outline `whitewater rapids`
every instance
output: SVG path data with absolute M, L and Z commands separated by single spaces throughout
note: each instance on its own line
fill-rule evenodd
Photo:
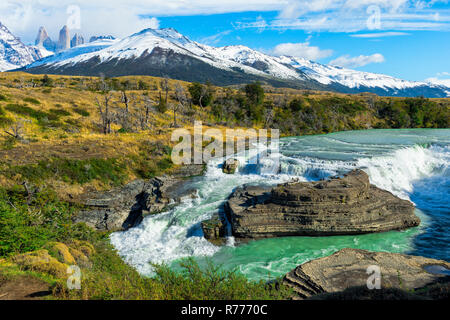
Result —
M 223 174 L 220 167 L 223 158 L 208 162 L 206 175 L 192 181 L 193 186 L 199 189 L 198 198 L 186 201 L 169 211 L 148 217 L 137 227 L 124 232 L 116 232 L 111 235 L 111 242 L 126 262 L 133 266 L 142 274 L 152 276 L 151 263 L 167 263 L 176 269 L 181 258 L 196 257 L 201 264 L 206 257 L 228 269 L 237 269 L 251 279 L 270 279 L 284 274 L 303 262 L 330 254 L 344 247 L 358 248 L 371 250 L 407 253 L 445 260 L 450 260 L 450 236 L 448 232 L 450 225 L 450 129 L 413 129 L 409 130 L 372 130 L 343 132 L 325 135 L 285 138 L 280 140 L 280 156 L 281 172 L 270 158 L 257 165 L 249 164 L 249 160 L 258 155 L 254 149 L 247 154 L 238 155 L 241 165 L 238 173 L 231 175 Z M 319 237 L 290 237 L 253 241 L 245 245 L 235 246 L 232 237 L 228 239 L 227 246 L 221 247 L 214 246 L 203 238 L 200 222 L 209 218 L 220 210 L 226 198 L 235 188 L 244 184 L 254 184 L 275 185 L 295 178 L 301 181 L 310 181 L 344 173 L 357 167 L 367 172 L 372 183 L 402 198 L 414 202 L 417 208 L 416 213 L 422 220 L 421 226 L 404 231 L 393 231 L 384 233 L 353 236 Z

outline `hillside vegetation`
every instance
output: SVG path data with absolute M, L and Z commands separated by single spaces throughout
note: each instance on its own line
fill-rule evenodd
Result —
M 327 133 L 336 131 L 375 128 L 450 128 L 450 99 L 389 98 L 366 94 L 351 95 L 266 87 L 256 83 L 240 87 L 215 87 L 209 84 L 189 83 L 154 77 L 132 77 L 108 78 L 31 75 L 23 73 L 1 73 L 0 81 L 0 284 L 24 277 L 34 277 L 47 283 L 52 293 L 49 298 L 100 299 L 219 299 L 286 298 L 289 294 L 284 288 L 251 282 L 237 274 L 223 271 L 212 265 L 202 268 L 191 261 L 186 261 L 184 274 L 176 274 L 164 266 L 156 266 L 157 278 L 144 278 L 120 259 L 108 243 L 108 234 L 97 233 L 84 225 L 72 223 L 72 215 L 78 210 L 77 199 L 87 194 L 120 186 L 136 178 L 146 179 L 175 172 L 178 168 L 171 162 L 170 155 L 173 144 L 170 140 L 172 129 L 180 127 L 191 128 L 195 120 L 201 120 L 206 128 L 278 128 L 283 136 Z M 65 267 L 75 262 L 83 268 L 82 290 L 67 290 Z

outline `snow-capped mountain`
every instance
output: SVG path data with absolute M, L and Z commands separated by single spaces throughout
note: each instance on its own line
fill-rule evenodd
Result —
M 37 47 L 32 46 L 28 46 L 22 43 L 19 38 L 18 38 L 11 33 L 6 26 L 4 26 L 0 21 L 0 72 L 14 69 L 31 64 L 35 61 L 40 59 L 45 56 L 46 52 Z
M 423 89 L 427 88 L 441 90 L 448 90 L 443 83 L 438 83 L 410 81 L 399 79 L 391 76 L 380 74 L 358 71 L 344 68 L 339 66 L 327 65 L 322 64 L 302 58 L 282 56 L 280 58 L 284 63 L 289 64 L 302 71 L 309 77 L 325 85 L 340 85 L 352 89 L 367 91 L 372 91 L 369 89 L 375 89 L 379 91 L 385 91 L 387 95 L 400 95 L 397 93 L 421 88 Z
M 170 27 L 166 29 L 146 29 L 121 40 L 103 39 L 62 52 L 57 55 L 33 63 L 26 67 L 27 71 L 35 73 L 49 73 L 75 75 L 96 75 L 103 74 L 107 76 L 138 75 L 168 76 L 172 78 L 189 81 L 210 81 L 215 84 L 221 85 L 238 84 L 256 80 L 260 80 L 276 86 L 287 86 L 297 88 L 332 90 L 349 93 L 362 92 L 372 92 L 382 95 L 444 97 L 449 95 L 450 88 L 437 84 L 402 80 L 390 76 L 357 71 L 318 63 L 304 59 L 284 56 L 276 57 L 242 46 L 214 47 L 198 43 L 189 39 Z

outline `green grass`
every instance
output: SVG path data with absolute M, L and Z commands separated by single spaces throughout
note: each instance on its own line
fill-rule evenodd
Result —
M 7 116 L 6 117 L 6 113 L 4 109 L 0 106 L 0 128 L 4 128 L 9 126 L 13 124 L 14 120 Z
M 42 111 L 36 110 L 30 107 L 29 107 L 25 104 L 19 104 L 15 103 L 17 104 L 9 104 L 4 108 L 7 110 L 11 112 L 19 115 L 26 116 L 33 118 L 39 121 L 50 120 L 58 120 L 58 116 L 53 115 Z
M 95 159 L 81 160 L 59 159 L 44 161 L 34 164 L 19 166 L 13 166 L 5 169 L 3 173 L 5 176 L 10 178 L 19 174 L 26 180 L 38 184 L 42 184 L 49 179 L 57 179 L 72 184 L 84 184 L 96 180 L 102 181 L 103 183 L 116 186 L 124 183 L 126 179 L 125 169 L 125 165 L 116 159 Z

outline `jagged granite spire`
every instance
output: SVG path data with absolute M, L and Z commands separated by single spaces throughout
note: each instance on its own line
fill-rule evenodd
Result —
M 49 37 L 46 30 L 43 26 L 41 26 L 38 31 L 38 33 L 35 41 L 35 45 L 43 45 L 44 41 Z
M 43 26 L 41 26 L 38 31 L 38 33 L 35 41 L 35 45 L 38 46 L 44 47 L 46 50 L 51 51 L 55 51 L 57 46 L 51 39 L 48 35 L 47 31 L 46 30 Z
M 60 30 L 59 37 L 58 46 L 58 50 L 65 50 L 70 48 L 71 47 L 69 30 L 67 26 L 65 26 Z
M 75 34 L 72 39 L 70 43 L 70 44 L 72 48 L 80 45 L 84 44 L 84 40 L 83 36 L 79 35 L 80 34 Z

